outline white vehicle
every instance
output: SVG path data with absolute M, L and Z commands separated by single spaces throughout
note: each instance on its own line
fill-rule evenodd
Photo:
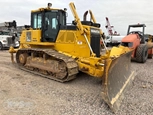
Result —
M 15 47 L 19 47 L 19 38 L 16 31 L 16 25 L 17 27 L 16 22 L 14 19 L 12 22 L 4 22 L 0 23 L 0 30 L 1 28 L 0 35 L 0 50 L 7 48 L 7 49 L 11 46 Z
M 110 36 L 110 35 L 106 37 L 105 42 L 107 46 L 111 46 L 118 45 L 121 43 L 122 38 L 126 37 L 124 36 Z
M 9 32 L 5 31 L 0 31 L 0 50 L 5 49 L 7 49 L 11 46 L 15 47 L 19 47 L 19 41 L 17 37 L 14 37 L 14 40 L 13 38 L 10 34 L 9 36 Z

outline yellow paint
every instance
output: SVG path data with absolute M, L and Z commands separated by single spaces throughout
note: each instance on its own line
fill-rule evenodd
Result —
M 101 57 L 96 57 L 95 54 L 91 54 L 90 49 L 84 36 L 85 34 L 90 45 L 91 40 L 90 42 L 91 35 L 90 37 L 90 30 L 91 26 L 82 25 L 78 16 L 75 8 L 73 4 L 74 3 L 70 3 L 70 7 L 72 11 L 75 18 L 75 20 L 77 23 L 77 29 L 75 30 L 59 30 L 59 32 L 55 42 L 41 42 L 41 36 L 42 32 L 40 28 L 33 30 L 31 27 L 30 30 L 23 30 L 20 39 L 20 45 L 19 49 L 26 48 L 41 48 L 54 49 L 61 53 L 62 53 L 65 55 L 70 56 L 75 59 L 79 66 L 79 70 L 84 72 L 92 76 L 97 77 L 102 77 L 104 72 L 104 63 L 105 59 L 109 59 L 111 63 L 112 62 L 111 59 L 113 57 L 117 57 L 124 53 L 125 53 L 129 50 L 124 47 L 113 47 L 111 51 L 110 49 L 110 52 L 106 52 L 105 54 L 100 56 Z M 36 13 L 45 10 L 51 11 L 52 10 L 60 10 L 62 9 L 46 8 L 40 8 L 36 10 L 32 10 L 31 13 L 35 12 Z M 16 53 L 18 49 L 10 48 L 10 53 Z M 100 29 L 99 28 L 95 27 L 92 26 L 92 28 L 94 28 L 99 29 L 100 32 L 102 33 Z M 108 69 L 109 71 L 109 67 L 107 67 Z

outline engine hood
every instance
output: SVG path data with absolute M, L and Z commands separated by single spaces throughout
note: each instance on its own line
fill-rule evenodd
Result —
M 13 36 L 5 35 L 0 35 L 0 39 L 7 38 L 7 37 L 11 37 Z

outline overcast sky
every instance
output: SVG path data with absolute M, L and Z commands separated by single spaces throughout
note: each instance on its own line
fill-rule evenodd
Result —
M 105 17 L 108 17 L 110 21 L 111 25 L 113 25 L 114 26 L 116 31 L 122 35 L 126 35 L 127 29 L 129 24 L 133 24 L 142 23 L 146 24 L 146 30 L 145 32 L 149 34 L 153 34 L 153 1 L 151 0 L 5 0 L 1 0 L 0 3 L 0 9 L 1 7 L 0 14 L 0 22 L 2 22 L 16 20 L 18 26 L 27 25 L 25 24 L 30 24 L 30 11 L 36 9 L 40 7 L 46 7 L 48 2 L 50 2 L 53 4 L 52 7 L 57 8 L 62 8 L 60 9 L 67 8 L 68 10 L 68 22 L 70 22 L 74 19 L 69 7 L 69 2 L 74 2 L 79 16 L 80 16 L 81 21 L 82 20 L 84 12 L 89 9 L 93 12 L 97 22 L 101 24 L 101 28 L 103 32 L 107 35 L 107 31 L 105 27 L 106 22 Z

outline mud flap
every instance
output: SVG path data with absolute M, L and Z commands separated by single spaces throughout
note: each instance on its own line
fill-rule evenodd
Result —
M 102 98 L 109 106 L 112 110 L 114 112 L 116 112 L 119 108 L 121 102 L 124 97 L 124 93 L 126 89 L 127 89 L 129 85 L 133 80 L 135 76 L 135 72 L 133 71 L 131 71 L 131 57 L 132 51 L 129 52 L 122 55 L 117 58 L 113 59 L 107 59 L 105 62 L 105 66 L 104 75 L 102 79 Z

